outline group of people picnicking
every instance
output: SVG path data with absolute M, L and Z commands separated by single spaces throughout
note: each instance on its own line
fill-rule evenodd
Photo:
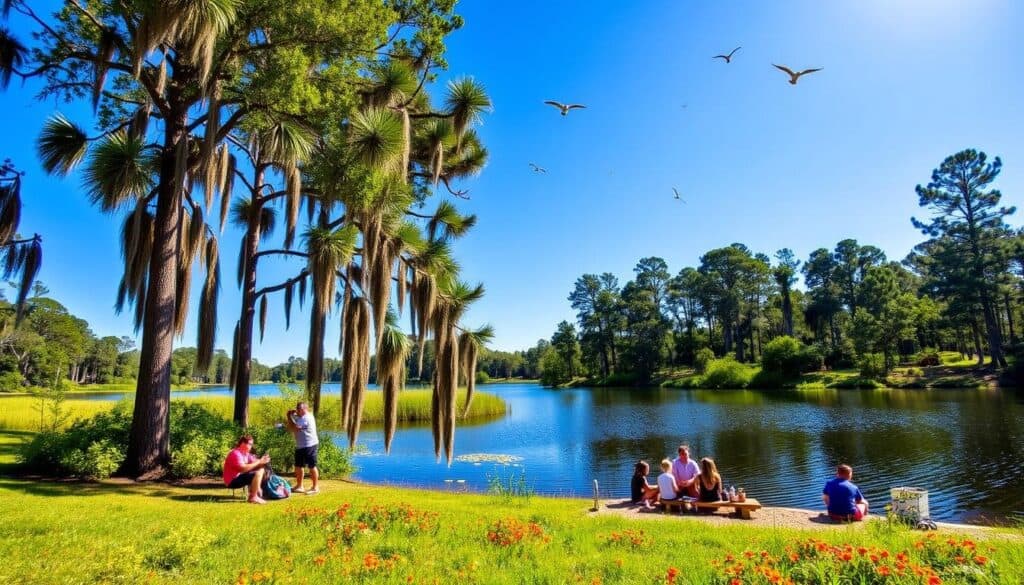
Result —
M 652 510 L 656 504 L 679 499 L 684 502 L 719 502 L 728 500 L 729 496 L 723 486 L 722 478 L 713 459 L 709 457 L 701 458 L 699 464 L 691 458 L 689 446 L 685 444 L 679 446 L 677 459 L 664 459 L 660 462 L 661 472 L 653 485 L 647 479 L 651 467 L 644 459 L 636 462 L 631 483 L 631 502 Z M 826 483 L 822 492 L 822 499 L 825 504 L 828 516 L 836 522 L 861 521 L 868 514 L 868 503 L 856 485 L 852 483 L 853 471 L 849 465 L 843 463 L 837 467 L 836 477 Z M 693 507 L 698 513 L 713 513 L 713 508 Z
M 299 402 L 294 410 L 287 410 L 284 425 L 295 437 L 296 445 L 294 454 L 295 480 L 294 486 L 289 486 L 287 493 L 305 493 L 310 496 L 319 493 L 318 449 L 319 443 L 315 420 L 306 402 Z M 223 465 L 223 481 L 228 488 L 235 489 L 248 487 L 248 503 L 265 504 L 265 491 L 273 476 L 269 453 L 257 458 L 253 451 L 254 440 L 252 435 L 246 434 L 239 438 L 234 448 L 228 454 Z M 311 485 L 308 490 L 303 488 L 305 468 L 309 468 Z

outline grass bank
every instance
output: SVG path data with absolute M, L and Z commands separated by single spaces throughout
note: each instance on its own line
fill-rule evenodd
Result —
M 671 388 L 697 389 L 742 388 L 783 389 L 866 389 L 889 388 L 989 388 L 998 386 L 998 375 L 992 368 L 990 363 L 980 366 L 973 360 L 963 360 L 956 352 L 941 352 L 942 364 L 922 367 L 907 365 L 897 366 L 882 380 L 864 379 L 857 369 L 841 369 L 806 373 L 793 380 L 761 375 L 761 367 L 756 364 L 721 363 L 725 360 L 717 360 L 711 365 L 722 364 L 719 370 L 700 374 L 690 367 L 666 368 L 656 373 L 649 385 Z M 578 378 L 560 387 L 625 387 L 638 385 L 636 378 L 627 374 L 614 374 L 606 378 Z
M 745 526 L 740 520 L 712 528 L 696 519 L 674 518 L 652 523 L 589 513 L 590 501 L 431 492 L 326 481 L 324 493 L 260 506 L 243 504 L 222 487 L 108 482 L 97 484 L 41 483 L 0 479 L 0 582 L 29 583 L 310 583 L 589 583 L 731 583 L 735 566 L 770 565 L 782 573 L 792 554 L 826 568 L 842 562 L 846 570 L 885 550 L 887 566 L 893 566 L 899 554 L 905 567 L 926 567 L 932 544 L 920 545 L 922 534 L 885 526 L 809 531 Z M 1018 539 L 996 537 L 969 544 L 983 566 L 972 557 L 940 568 L 943 583 L 1020 583 L 1024 577 L 1024 548 Z M 970 571 L 985 571 L 991 580 L 973 582 Z M 925 579 L 908 577 L 901 580 L 862 582 L 927 583 Z M 938 546 L 952 536 L 940 535 Z
M 0 398 L 0 430 L 37 431 L 43 428 L 52 426 L 54 420 L 53 403 L 34 396 L 9 396 Z M 430 421 L 431 390 L 407 390 L 400 395 L 398 406 L 398 417 L 400 422 Z M 266 397 L 253 399 L 250 404 L 252 425 L 269 425 L 282 420 L 287 409 L 294 407 L 294 400 L 284 397 Z M 115 401 L 75 399 L 71 396 L 60 405 L 61 413 L 56 417 L 59 426 L 67 426 L 76 420 L 89 417 L 112 408 Z M 500 397 L 488 393 L 476 392 L 467 419 L 485 419 L 503 415 L 507 410 L 507 405 Z M 323 396 L 319 418 L 321 430 L 333 430 L 340 421 L 340 397 L 336 394 Z M 171 399 L 199 403 L 229 419 L 232 415 L 233 398 L 225 396 L 211 397 L 175 396 Z M 383 423 L 383 397 L 380 391 L 368 391 L 364 411 L 364 424 Z M 464 393 L 459 395 L 457 402 L 459 412 L 464 411 Z

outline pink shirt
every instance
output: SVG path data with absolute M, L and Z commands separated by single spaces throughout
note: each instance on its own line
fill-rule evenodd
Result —
M 236 477 L 242 473 L 242 466 L 253 462 L 258 459 L 250 453 L 243 453 L 241 449 L 237 447 L 231 450 L 224 461 L 223 470 L 223 480 L 225 485 L 230 484 Z

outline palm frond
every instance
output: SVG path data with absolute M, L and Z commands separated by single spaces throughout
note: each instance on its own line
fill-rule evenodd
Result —
M 465 77 L 449 82 L 445 102 L 458 140 L 456 150 L 461 149 L 461 138 L 469 126 L 481 119 L 483 113 L 491 111 L 492 103 L 483 85 L 477 82 L 471 77 Z
M 44 170 L 50 174 L 68 175 L 85 157 L 88 147 L 88 137 L 82 129 L 59 113 L 52 116 L 44 123 L 42 131 L 37 141 L 37 150 Z
M 152 178 L 154 167 L 154 160 L 146 154 L 142 141 L 131 137 L 128 133 L 121 131 L 109 135 L 94 147 L 84 170 L 83 178 L 88 195 L 91 201 L 105 211 L 114 211 L 124 204 L 147 195 L 152 186 Z
M 349 145 L 355 158 L 372 169 L 390 172 L 398 172 L 406 142 L 402 119 L 393 111 L 377 108 L 372 108 L 363 112 L 358 112 L 353 116 L 350 128 Z
M 10 32 L 6 27 L 0 27 L 0 89 L 6 89 L 9 85 L 11 77 L 15 74 L 17 69 L 21 68 L 24 64 L 29 50 L 15 37 Z M 5 14 L 9 6 L 9 2 L 5 2 L 4 7 Z

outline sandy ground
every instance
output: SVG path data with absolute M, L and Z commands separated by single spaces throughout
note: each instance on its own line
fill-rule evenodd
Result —
M 591 511 L 592 514 L 611 514 L 642 521 L 669 521 L 692 520 L 717 525 L 723 525 L 731 523 L 763 527 L 780 527 L 813 530 L 862 530 L 869 522 L 884 521 L 884 516 L 870 513 L 865 521 L 846 524 L 833 522 L 820 510 L 814 510 L 766 506 L 752 512 L 749 520 L 740 519 L 724 509 L 712 514 L 677 513 L 666 514 L 657 509 L 647 510 L 641 505 L 633 505 L 627 500 L 602 500 L 598 512 Z M 1021 537 L 1015 534 L 982 526 L 946 523 L 937 523 L 941 531 L 948 531 L 981 536 L 1002 536 Z

